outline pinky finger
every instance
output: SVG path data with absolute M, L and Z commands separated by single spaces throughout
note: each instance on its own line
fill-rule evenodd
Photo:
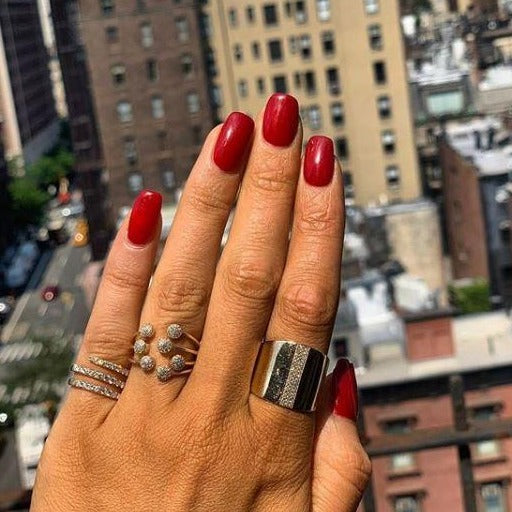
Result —
M 357 388 L 353 365 L 343 358 L 338 363 L 334 373 L 327 378 L 326 385 L 327 392 L 318 414 L 313 475 L 313 512 L 355 512 L 359 504 L 371 474 L 371 463 L 360 442 L 355 421 L 357 416 Z
M 117 235 L 108 258 L 94 306 L 77 360 L 78 364 L 94 369 L 88 358 L 93 355 L 125 367 L 131 364 L 133 336 L 139 326 L 140 315 L 152 273 L 161 227 L 161 211 L 162 197 L 158 192 L 142 191 L 135 201 L 129 220 L 124 222 Z M 87 414 L 101 410 L 107 415 L 115 402 L 95 394 L 73 389 L 68 400 L 68 407 L 77 407 L 81 413 Z M 76 376 L 81 380 L 89 381 L 94 384 L 102 384 L 80 376 Z M 101 402 L 105 407 L 99 406 Z

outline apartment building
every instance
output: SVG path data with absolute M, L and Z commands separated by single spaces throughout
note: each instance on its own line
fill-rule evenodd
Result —
M 198 154 L 205 136 L 213 125 L 213 113 L 210 103 L 207 78 L 204 68 L 203 49 L 196 2 L 189 0 L 139 0 L 130 2 L 111 0 L 81 0 L 79 4 L 81 32 L 89 70 L 92 97 L 98 125 L 111 201 L 115 215 L 124 212 L 142 188 L 153 188 L 163 191 L 166 203 L 174 201 L 177 188 L 182 184 Z
M 347 195 L 362 205 L 390 200 L 406 200 L 418 197 L 421 191 L 410 106 L 398 0 L 344 0 L 336 3 L 330 0 L 291 1 L 247 0 L 219 0 L 203 2 L 203 29 L 211 44 L 207 57 L 210 72 L 213 77 L 213 96 L 222 118 L 234 109 L 256 115 L 263 106 L 268 95 L 275 92 L 287 92 L 296 96 L 301 104 L 305 135 L 324 134 L 334 138 L 337 154 L 344 166 Z
M 58 137 L 59 127 L 48 64 L 48 57 L 44 43 L 37 0 L 5 0 L 0 3 L 0 112 L 3 119 L 3 134 L 6 159 L 19 157 L 27 163 L 32 163 L 54 145 Z

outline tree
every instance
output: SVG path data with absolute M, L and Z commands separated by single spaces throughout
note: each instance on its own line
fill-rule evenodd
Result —
M 52 156 L 44 156 L 27 168 L 27 175 L 37 182 L 38 185 L 45 188 L 52 184 L 57 185 L 59 181 L 69 175 L 73 168 L 74 158 L 72 154 L 65 149 L 62 148 Z
M 36 224 L 41 220 L 45 205 L 49 198 L 47 193 L 38 188 L 37 184 L 30 178 L 24 177 L 22 178 L 16 178 L 11 181 L 8 187 L 12 203 L 12 209 L 15 220 L 19 225 Z

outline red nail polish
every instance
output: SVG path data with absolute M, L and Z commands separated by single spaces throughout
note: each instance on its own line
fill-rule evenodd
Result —
M 275 94 L 268 100 L 264 115 L 263 126 L 263 134 L 266 141 L 276 146 L 283 147 L 289 146 L 293 141 L 297 132 L 299 121 L 299 106 L 297 101 L 294 97 L 284 94 Z
M 318 187 L 327 186 L 332 180 L 334 172 L 334 145 L 330 138 L 322 136 L 314 136 L 308 142 L 305 153 L 304 174 L 305 180 L 311 185 Z
M 340 359 L 337 364 L 333 374 L 333 382 L 335 398 L 334 410 L 334 414 L 348 419 L 352 421 L 356 421 L 358 414 L 358 393 L 354 367 L 347 359 Z
M 213 157 L 215 162 L 219 168 L 226 172 L 231 173 L 237 172 L 252 136 L 254 129 L 254 121 L 248 116 L 239 112 L 233 112 L 228 117 L 224 123 L 216 144 Z
M 133 205 L 128 228 L 128 237 L 131 242 L 136 245 L 145 245 L 152 240 L 161 214 L 162 196 L 157 192 L 148 190 L 144 190 L 137 197 Z

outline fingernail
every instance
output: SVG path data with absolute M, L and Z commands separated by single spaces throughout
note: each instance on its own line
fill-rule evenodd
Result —
M 356 421 L 358 414 L 358 398 L 357 385 L 354 367 L 347 359 L 340 359 L 337 364 L 333 374 L 333 382 L 335 398 L 334 410 L 334 414 L 348 419 L 352 421 Z
M 274 94 L 268 101 L 265 110 L 263 124 L 263 134 L 266 141 L 276 146 L 283 147 L 289 146 L 293 141 L 297 132 L 299 121 L 299 106 L 297 101 L 294 97 L 284 94 Z
M 244 156 L 254 130 L 254 121 L 248 116 L 239 112 L 233 112 L 228 117 L 224 123 L 216 144 L 213 157 L 216 164 L 219 168 L 228 173 L 232 173 L 237 172 Z
M 313 186 L 318 187 L 326 186 L 331 183 L 334 172 L 334 145 L 330 138 L 322 136 L 314 136 L 308 142 L 305 153 L 304 174 L 306 182 Z
M 160 193 L 148 190 L 144 190 L 137 197 L 133 205 L 128 228 L 128 238 L 133 244 L 142 246 L 147 244 L 153 239 L 157 225 L 161 215 L 162 197 Z

